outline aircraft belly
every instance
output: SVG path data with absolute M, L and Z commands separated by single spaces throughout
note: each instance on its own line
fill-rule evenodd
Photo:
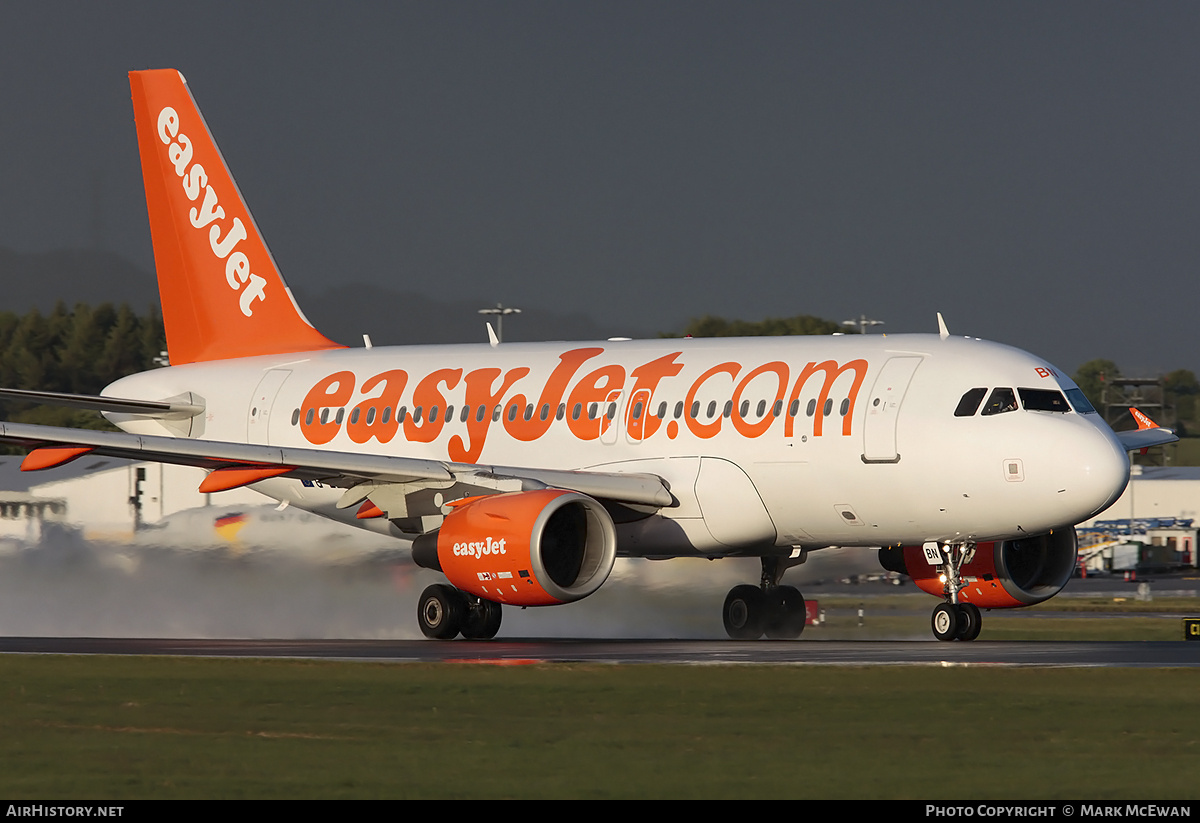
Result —
M 776 529 L 756 488 L 744 471 L 732 462 L 720 458 L 703 457 L 700 462 L 700 470 L 696 480 L 695 492 L 706 526 L 716 542 L 731 547 L 741 547 L 776 542 Z

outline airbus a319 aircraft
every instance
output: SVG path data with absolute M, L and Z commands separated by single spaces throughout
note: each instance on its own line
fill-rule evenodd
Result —
M 805 626 L 801 592 L 781 582 L 785 571 L 827 546 L 863 547 L 943 601 L 932 613 L 932 632 L 941 640 L 974 640 L 981 628 L 980 610 L 1035 605 L 1062 590 L 1076 563 L 1075 525 L 1112 505 L 1129 481 L 1128 451 L 1172 441 L 1175 435 L 1145 419 L 1136 431 L 1114 434 L 1068 377 L 1038 357 L 1008 346 L 950 335 L 940 320 L 938 334 L 516 344 L 345 348 L 311 327 L 289 292 L 185 83 L 176 70 L 133 71 L 129 76 L 171 366 L 117 380 L 98 397 L 33 393 L 37 399 L 99 409 L 122 433 L 2 423 L 0 440 L 29 448 L 23 469 L 42 470 L 91 453 L 192 465 L 210 470 L 200 488 L 211 492 L 247 485 L 284 503 L 411 542 L 415 563 L 442 572 L 449 583 L 426 588 L 418 604 L 419 627 L 428 638 L 491 638 L 500 629 L 502 606 L 551 606 L 580 600 L 603 586 L 617 557 L 760 557 L 762 579 L 732 588 L 723 605 L 723 621 L 731 638 L 795 638 Z

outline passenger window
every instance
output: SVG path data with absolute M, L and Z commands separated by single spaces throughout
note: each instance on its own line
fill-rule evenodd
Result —
M 1017 408 L 1016 396 L 1012 388 L 996 388 L 992 392 L 982 412 L 983 416 L 995 415 L 1016 410 Z
M 959 417 L 969 417 L 975 415 L 987 392 L 987 388 L 974 388 L 967 391 L 960 400 L 958 405 L 955 410 L 954 416 Z
M 1018 388 L 1023 405 L 1026 410 L 1066 413 L 1071 410 L 1065 398 L 1061 392 L 1057 390 Z

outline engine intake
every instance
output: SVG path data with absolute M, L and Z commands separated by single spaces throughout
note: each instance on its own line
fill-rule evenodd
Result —
M 523 606 L 560 604 L 579 600 L 595 592 L 609 576 L 616 558 L 616 532 L 611 518 L 600 502 L 576 492 L 548 489 L 486 496 L 464 501 L 448 514 L 440 530 L 420 536 L 413 542 L 413 559 L 419 566 L 442 571 L 455 587 L 491 601 Z
M 972 603 L 981 608 L 1012 608 L 1038 604 L 1056 595 L 1069 581 L 1077 561 L 1077 543 L 1074 527 L 1065 527 L 1040 536 L 1013 540 L 979 543 L 973 560 L 960 569 L 967 585 L 959 592 L 959 601 Z M 943 596 L 943 585 L 939 578 L 939 569 L 926 563 L 921 546 L 880 549 L 880 561 L 885 569 L 909 575 L 920 589 L 939 597 Z

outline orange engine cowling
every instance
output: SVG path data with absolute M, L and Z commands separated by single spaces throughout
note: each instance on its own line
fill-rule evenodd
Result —
M 1060 592 L 1072 575 L 1078 557 L 1075 528 L 1067 527 L 1046 534 L 1024 539 L 979 543 L 972 561 L 961 568 L 965 585 L 957 599 L 987 609 L 1024 607 L 1042 602 Z M 940 568 L 927 564 L 920 545 L 880 549 L 880 562 L 886 569 L 909 575 L 917 586 L 928 593 L 940 597 L 944 596 L 944 586 L 939 578 Z
M 417 538 L 413 544 L 413 560 L 420 566 L 442 571 L 455 587 L 494 602 L 523 606 L 553 605 L 579 600 L 595 592 L 609 576 L 616 558 L 616 532 L 610 515 L 598 501 L 576 492 L 548 489 L 486 496 L 462 503 L 447 515 L 440 529 Z

